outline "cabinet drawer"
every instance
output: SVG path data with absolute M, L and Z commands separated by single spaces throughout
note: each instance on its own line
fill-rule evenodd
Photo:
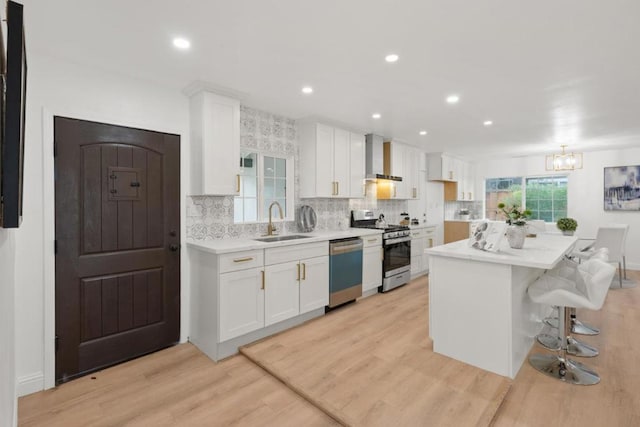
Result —
M 323 242 L 305 244 L 299 244 L 275 248 L 265 249 L 265 265 L 270 265 L 310 258 L 322 256 L 328 256 L 329 252 L 329 244 L 327 240 Z
M 246 251 L 223 254 L 219 256 L 219 265 L 220 273 L 223 273 L 259 267 L 263 267 L 264 261 L 263 250 L 252 250 L 250 251 Z
M 411 230 L 411 236 L 413 239 L 425 237 L 425 230 L 421 229 L 416 229 L 418 230 Z
M 362 236 L 363 244 L 364 247 L 381 246 L 382 244 L 382 236 L 381 234 L 379 235 Z

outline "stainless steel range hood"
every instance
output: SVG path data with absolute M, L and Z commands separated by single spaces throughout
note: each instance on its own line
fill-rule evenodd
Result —
M 384 144 L 384 140 L 382 136 L 371 134 L 367 134 L 366 137 L 366 180 L 376 180 L 380 179 L 383 180 L 402 181 L 402 177 L 394 176 L 384 173 L 386 169 L 390 171 L 390 167 L 385 167 Z

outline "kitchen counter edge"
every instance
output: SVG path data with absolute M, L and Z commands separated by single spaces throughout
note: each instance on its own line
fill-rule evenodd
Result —
M 187 239 L 187 247 L 214 254 L 220 254 L 238 252 L 250 250 L 256 250 L 311 243 L 353 237 L 358 237 L 382 234 L 383 230 L 377 229 L 350 228 L 346 230 L 334 231 L 322 231 L 307 233 L 287 233 L 294 235 L 304 235 L 309 237 L 302 239 L 291 240 L 278 242 L 260 242 L 249 238 L 233 239 L 205 240 L 199 240 Z M 260 238 L 261 236 L 255 237 Z

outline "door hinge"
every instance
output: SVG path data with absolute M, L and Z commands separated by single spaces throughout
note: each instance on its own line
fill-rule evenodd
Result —
M 57 240 L 58 239 L 54 240 L 54 254 L 57 254 L 58 252 L 58 245 Z
M 55 351 L 57 352 L 59 349 L 59 338 L 56 334 L 55 339 Z

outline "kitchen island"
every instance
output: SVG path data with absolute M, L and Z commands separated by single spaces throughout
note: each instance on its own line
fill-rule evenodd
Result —
M 511 249 L 505 239 L 501 242 L 500 251 L 495 253 L 470 248 L 465 240 L 428 249 L 430 267 L 429 284 L 430 336 L 433 341 L 433 351 L 495 373 L 512 378 L 516 376 L 533 343 L 534 338 L 542 328 L 541 319 L 550 313 L 550 307 L 532 303 L 527 294 L 527 287 L 547 270 L 553 268 L 575 245 L 577 238 L 559 235 L 539 234 L 537 238 L 527 238 L 523 249 Z

